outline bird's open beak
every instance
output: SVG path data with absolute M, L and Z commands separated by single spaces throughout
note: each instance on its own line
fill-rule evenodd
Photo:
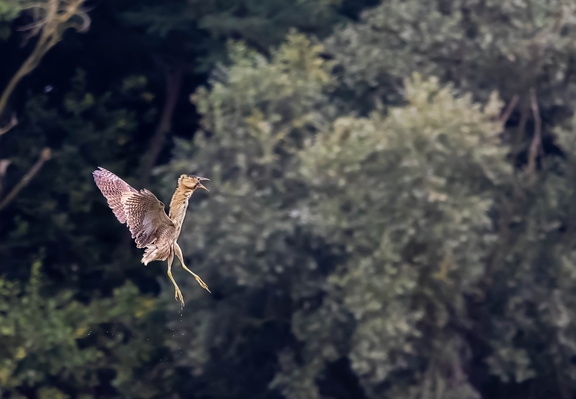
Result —
M 201 188 L 207 191 L 209 191 L 203 184 L 199 183 L 198 182 L 197 189 L 200 188 Z M 201 181 L 210 181 L 210 179 L 203 177 L 196 177 Z

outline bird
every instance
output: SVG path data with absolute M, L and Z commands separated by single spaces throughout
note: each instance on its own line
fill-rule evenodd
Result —
M 179 259 L 182 267 L 187 271 L 192 274 L 198 283 L 209 292 L 209 288 L 199 276 L 193 272 L 185 265 L 181 249 L 177 242 L 180 234 L 190 198 L 195 191 L 199 189 L 209 190 L 201 183 L 210 179 L 189 174 L 183 174 L 179 177 L 176 189 L 172 197 L 168 216 L 165 211 L 165 205 L 150 191 L 144 188 L 138 191 L 113 173 L 99 166 L 93 173 L 95 183 L 106 199 L 109 206 L 116 217 L 122 224 L 126 224 L 138 248 L 146 248 L 141 261 L 145 265 L 154 260 L 167 261 L 167 273 L 175 289 L 175 300 L 180 302 L 182 309 L 185 303 L 182 293 L 172 274 L 172 266 L 175 256 Z

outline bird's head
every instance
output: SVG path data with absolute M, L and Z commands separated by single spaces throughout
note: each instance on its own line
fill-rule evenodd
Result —
M 209 181 L 209 178 L 201 177 L 193 175 L 182 174 L 179 179 L 178 183 L 188 189 L 194 191 L 198 189 L 203 189 L 209 191 L 200 181 Z

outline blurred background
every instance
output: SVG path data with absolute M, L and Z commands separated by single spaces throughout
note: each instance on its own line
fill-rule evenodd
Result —
M 377 399 L 576 398 L 576 2 L 567 0 L 0 0 L 0 398 Z M 174 272 L 188 304 L 181 312 L 162 261 L 144 266 L 126 227 L 116 220 L 90 175 L 97 166 L 105 167 L 137 188 L 147 187 L 167 204 L 181 172 L 210 177 L 210 192 L 194 193 L 179 241 L 188 265 L 206 281 L 214 293 L 208 294 L 176 263 Z

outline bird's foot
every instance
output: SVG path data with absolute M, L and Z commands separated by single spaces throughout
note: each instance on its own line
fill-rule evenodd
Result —
M 185 304 L 183 296 L 180 290 L 181 289 L 176 288 L 175 291 L 175 300 L 181 303 L 181 308 L 183 308 Z
M 212 293 L 211 292 L 207 285 L 199 276 L 195 275 L 194 276 L 195 278 L 198 283 L 205 289 L 210 293 Z

